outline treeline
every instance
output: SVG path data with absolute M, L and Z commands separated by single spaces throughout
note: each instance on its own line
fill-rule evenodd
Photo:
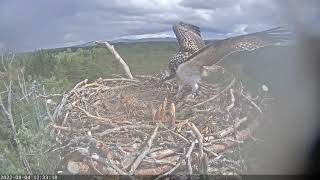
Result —
M 100 77 L 104 78 L 109 77 L 115 74 L 123 74 L 122 69 L 118 62 L 108 50 L 104 48 L 92 47 L 87 48 L 70 48 L 54 50 L 40 50 L 34 53 L 24 54 L 19 57 L 20 66 L 25 67 L 25 74 L 28 79 L 53 79 L 54 82 L 59 81 L 69 87 L 73 84 L 84 79 L 94 80 Z M 133 44 L 119 43 L 114 46 L 121 56 L 128 64 L 134 74 L 150 74 L 158 72 L 162 69 L 166 69 L 166 64 L 170 58 L 175 52 L 176 47 L 174 43 L 159 42 L 157 43 L 147 42 L 149 43 L 137 43 Z

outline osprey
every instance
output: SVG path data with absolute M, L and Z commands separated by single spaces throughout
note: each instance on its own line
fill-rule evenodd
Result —
M 194 53 L 200 49 L 205 46 L 205 43 L 201 36 L 200 28 L 194 25 L 183 22 L 178 22 L 180 23 L 173 25 L 173 30 L 177 39 L 179 47 L 178 51 L 171 59 L 168 66 L 170 72 L 169 76 L 165 77 L 162 81 L 163 82 L 170 79 L 174 78 L 176 74 L 176 70 L 180 64 L 188 60 L 188 56 L 189 57 Z
M 186 61 L 178 66 L 176 73 L 178 79 L 178 83 L 179 87 L 176 97 L 180 97 L 184 86 L 189 85 L 192 87 L 192 95 L 194 96 L 198 94 L 198 82 L 200 81 L 202 72 L 205 72 L 205 66 L 210 66 L 217 63 L 230 54 L 242 51 L 251 51 L 266 46 L 275 45 L 289 39 L 289 32 L 281 27 L 271 29 L 267 30 L 250 34 L 237 36 L 221 40 L 219 40 L 207 45 L 191 55 Z

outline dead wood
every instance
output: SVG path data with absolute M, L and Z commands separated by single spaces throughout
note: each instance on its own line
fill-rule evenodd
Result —
M 126 63 L 117 52 L 114 48 L 114 46 L 109 44 L 108 42 L 100 42 L 96 41 L 96 44 L 103 45 L 105 46 L 103 47 L 107 47 L 109 50 L 120 63 L 122 66 L 127 76 L 131 79 L 133 79 L 133 76 L 132 75 L 129 67 Z
M 158 125 L 154 130 L 150 138 L 147 142 L 147 143 L 143 148 L 140 155 L 137 157 L 135 161 L 131 167 L 130 172 L 129 170 L 129 174 L 133 174 L 136 169 L 142 161 L 143 159 L 150 150 L 153 142 L 157 134 L 159 127 Z
M 235 78 L 225 87 L 220 87 L 204 83 L 207 92 L 192 100 L 176 102 L 173 97 L 178 87 L 173 83 L 166 83 L 161 86 L 160 79 L 154 76 L 136 76 L 137 79 L 116 78 L 100 79 L 90 83 L 86 80 L 78 84 L 62 97 L 61 101 L 55 109 L 52 116 L 54 120 L 51 124 L 57 140 L 60 147 L 54 149 L 60 151 L 66 162 L 71 161 L 87 164 L 81 169 L 89 169 L 91 174 L 150 175 L 163 175 L 159 177 L 175 173 L 207 174 L 212 167 L 207 164 L 210 160 L 220 157 L 229 149 L 244 142 L 251 137 L 251 132 L 256 128 L 251 124 L 255 119 L 259 119 L 263 114 L 259 113 L 259 103 L 239 94 Z M 67 156 L 68 152 L 83 148 L 87 149 L 86 153 L 82 155 L 84 161 L 76 161 Z M 190 108 L 197 108 L 198 111 L 191 111 Z M 44 100 L 49 95 L 44 94 Z M 231 135 L 236 131 L 235 136 Z

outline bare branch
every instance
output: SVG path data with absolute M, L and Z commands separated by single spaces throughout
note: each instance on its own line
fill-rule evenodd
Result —
M 103 45 L 108 48 L 115 57 L 121 64 L 123 68 L 124 69 L 127 76 L 131 79 L 133 79 L 133 76 L 132 75 L 129 67 L 126 63 L 117 52 L 112 45 L 111 45 L 107 42 L 102 42 L 96 41 L 95 43 L 99 45 Z
M 150 150 L 154 140 L 156 136 L 158 131 L 159 125 L 157 125 L 152 134 L 150 137 L 150 138 L 147 142 L 147 143 L 143 148 L 141 153 L 137 158 L 131 167 L 130 172 L 129 170 L 129 174 L 133 174 L 136 169 L 140 164 L 146 155 L 147 154 L 148 154 Z

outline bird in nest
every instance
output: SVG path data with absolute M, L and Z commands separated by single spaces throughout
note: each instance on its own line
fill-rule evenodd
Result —
M 178 66 L 183 63 L 186 62 L 191 55 L 200 49 L 205 46 L 205 43 L 201 36 L 201 32 L 199 27 L 185 22 L 180 22 L 174 25 L 173 26 L 173 30 L 175 34 L 178 44 L 179 47 L 177 52 L 171 59 L 168 65 L 169 73 L 170 74 L 164 77 L 163 76 L 162 82 L 169 80 L 175 77 Z

